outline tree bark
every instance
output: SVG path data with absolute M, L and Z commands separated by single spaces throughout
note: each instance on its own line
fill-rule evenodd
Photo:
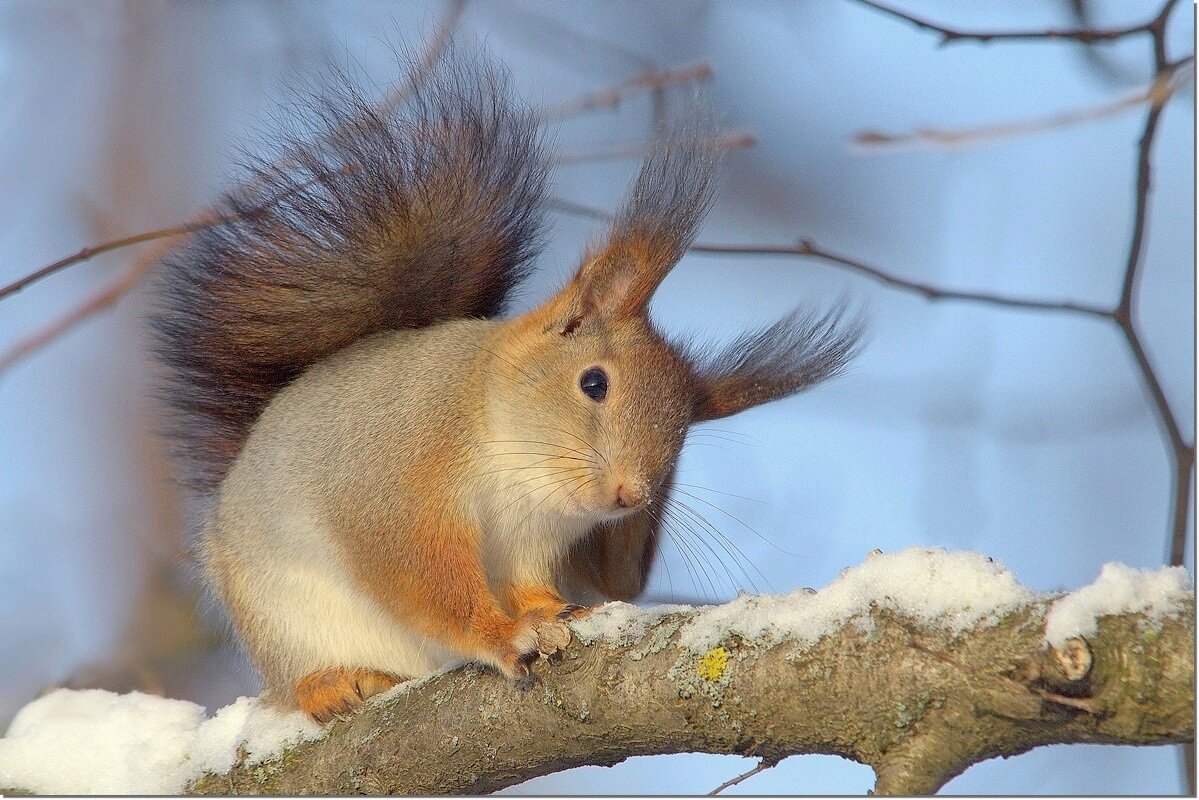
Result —
M 189 790 L 199 794 L 456 794 L 491 792 L 534 777 L 582 765 L 612 765 L 632 756 L 696 751 L 757 756 L 772 762 L 794 754 L 836 754 L 872 766 L 879 794 L 931 794 L 971 764 L 1053 743 L 1164 744 L 1194 742 L 1194 600 L 1174 617 L 1152 622 L 1141 613 L 1101 617 L 1096 636 L 1071 640 L 1063 651 L 1044 645 L 1044 617 L 1054 597 L 1045 596 L 998 620 L 956 633 L 876 607 L 868 624 L 853 619 L 813 644 L 771 643 L 732 636 L 704 654 L 679 647 L 678 630 L 697 610 L 664 615 L 635 641 L 574 641 L 555 661 L 536 664 L 537 685 L 524 692 L 491 671 L 469 666 L 396 690 L 349 719 L 334 723 L 325 739 L 300 745 L 273 760 L 200 779 Z

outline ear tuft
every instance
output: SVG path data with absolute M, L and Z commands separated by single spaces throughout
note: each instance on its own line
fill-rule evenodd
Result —
M 566 290 L 586 311 L 586 315 L 604 319 L 642 315 L 654 291 L 690 246 L 713 200 L 721 151 L 712 114 L 697 102 L 682 122 L 660 131 L 625 200 L 614 217 L 607 241 L 591 252 Z
M 705 421 L 725 417 L 758 405 L 796 393 L 841 374 L 860 349 L 865 329 L 864 318 L 859 314 L 846 321 L 846 305 L 840 304 L 822 315 L 797 310 L 769 327 L 746 333 L 713 354 L 687 359 L 693 362 L 697 388 L 694 421 Z
M 653 288 L 679 260 L 694 240 L 700 226 L 711 206 L 717 186 L 716 176 L 721 154 L 715 121 L 710 110 L 698 105 L 681 123 L 659 132 L 654 148 L 644 162 L 629 195 L 614 218 L 609 245 L 610 250 L 623 251 L 643 262 L 657 277 Z

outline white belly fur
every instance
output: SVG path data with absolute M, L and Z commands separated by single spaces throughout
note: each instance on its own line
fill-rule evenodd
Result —
M 288 684 L 312 672 L 331 667 L 368 668 L 393 673 L 406 678 L 428 674 L 460 659 L 427 637 L 404 626 L 367 595 L 357 589 L 329 545 L 330 537 L 308 514 L 292 513 L 274 515 L 274 524 L 266 529 L 227 525 L 217 533 L 218 548 L 242 564 L 254 564 L 254 569 L 214 577 L 219 592 L 232 594 L 252 622 L 253 631 L 241 631 L 248 650 L 271 684 Z

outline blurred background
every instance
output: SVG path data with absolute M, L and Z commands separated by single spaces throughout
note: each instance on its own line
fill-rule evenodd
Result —
M 756 144 L 730 150 L 724 188 L 700 238 L 709 243 L 788 246 L 802 237 L 900 276 L 949 288 L 1114 306 L 1132 231 L 1136 148 L 1147 106 L 1072 126 L 948 147 L 865 148 L 852 145 L 857 132 L 987 127 L 1111 104 L 1145 89 L 1153 77 L 1152 47 L 1146 34 L 1086 48 L 1074 42 L 959 43 L 939 48 L 937 36 L 850 0 L 540 2 L 469 0 L 456 21 L 460 40 L 481 41 L 508 65 L 524 98 L 555 110 L 550 126 L 562 159 L 552 190 L 557 199 L 612 210 L 628 183 L 654 118 L 701 84 L 732 134 L 750 132 Z M 696 508 L 724 538 L 666 543 L 646 601 L 720 602 L 745 589 L 765 592 L 824 586 L 871 551 L 920 545 L 977 550 L 1002 561 L 1036 591 L 1068 589 L 1091 583 L 1105 561 L 1154 568 L 1166 560 L 1172 491 L 1169 452 L 1136 364 L 1114 324 L 1101 318 L 924 300 L 815 259 L 692 254 L 671 274 L 652 305 L 663 328 L 722 339 L 802 305 L 824 306 L 844 297 L 869 311 L 872 338 L 847 376 L 802 395 L 722 421 L 688 446 L 681 469 Z M 328 63 L 356 64 L 382 95 L 399 76 L 389 41 L 418 51 L 456 8 L 447 2 L 54 2 L 0 3 L 0 186 L 0 285 L 88 245 L 185 221 L 237 180 L 237 147 L 254 148 L 286 85 L 320 74 Z M 253 675 L 229 647 L 219 613 L 203 605 L 188 552 L 186 501 L 169 479 L 146 345 L 144 288 L 138 288 L 0 373 L 0 730 L 21 706 L 50 684 L 156 691 L 216 708 L 256 689 Z M 1146 348 L 1188 442 L 1194 437 L 1194 108 L 1191 82 L 1165 108 L 1153 151 L 1154 173 L 1138 307 Z M 975 766 L 946 786 L 946 793 L 1150 794 L 1182 791 L 1178 749 L 1061 746 Z M 951 0 L 894 0 L 896 6 L 946 25 L 971 29 L 1116 27 L 1153 18 L 1160 0 L 1018 0 L 965 4 Z M 569 771 L 516 786 L 509 793 L 706 793 L 756 762 L 736 757 L 679 755 Z M 0 354 L 98 295 L 135 263 L 134 249 L 100 255 L 1 302 Z M 728 793 L 862 793 L 874 783 L 870 769 L 838 758 L 804 755 L 754 777 Z M 534 305 L 564 279 L 602 223 L 554 212 L 549 245 L 519 307 Z M 654 70 L 704 66 L 712 77 L 660 92 L 629 90 L 617 105 L 580 111 L 569 104 Z M 1168 57 L 1193 53 L 1193 7 L 1181 2 L 1169 18 Z

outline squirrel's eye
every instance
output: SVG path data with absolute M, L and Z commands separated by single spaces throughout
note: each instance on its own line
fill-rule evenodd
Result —
M 596 402 L 601 402 L 605 399 L 608 389 L 608 377 L 602 368 L 592 367 L 585 371 L 580 379 L 580 390 L 588 397 Z

